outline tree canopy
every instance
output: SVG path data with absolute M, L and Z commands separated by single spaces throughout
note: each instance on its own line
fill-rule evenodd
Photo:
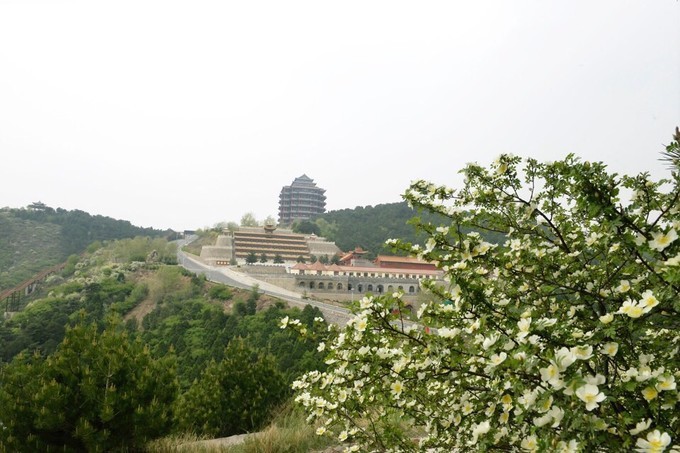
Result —
M 257 254 L 256 253 L 251 251 L 247 256 L 246 255 L 245 262 L 248 264 L 255 264 L 258 260 Z
M 178 403 L 178 428 L 183 431 L 218 437 L 251 431 L 258 428 L 269 418 L 270 414 L 288 395 L 288 389 L 283 375 L 270 355 L 260 353 L 248 347 L 242 339 L 236 339 L 228 344 L 223 361 L 209 363 L 201 375 L 182 396 Z
M 147 440 L 167 433 L 172 425 L 171 405 L 176 395 L 175 369 L 171 358 L 154 359 L 147 348 L 138 340 L 133 340 L 114 323 L 100 334 L 96 325 L 81 324 L 67 330 L 65 338 L 54 353 L 45 358 L 35 354 L 31 359 L 19 354 L 8 366 L 0 368 L 0 425 L 0 446 L 16 451 L 45 451 L 52 449 L 71 451 L 108 451 L 142 447 Z
M 309 220 L 302 220 L 294 222 L 292 226 L 292 230 L 297 233 L 304 234 L 314 234 L 318 236 L 321 235 L 321 230 L 317 224 Z
M 341 250 L 349 251 L 359 246 L 368 252 L 368 258 L 374 258 L 379 254 L 404 254 L 404 251 L 385 246 L 385 242 L 391 238 L 398 238 L 410 242 L 424 242 L 427 238 L 425 232 L 418 230 L 410 221 L 419 214 L 425 219 L 433 223 L 441 223 L 446 221 L 446 217 L 438 213 L 425 210 L 420 212 L 417 206 L 409 206 L 407 201 L 395 203 L 381 204 L 374 206 L 358 206 L 353 209 L 344 209 L 328 212 L 317 217 L 314 222 L 318 229 L 317 233 L 336 243 Z M 495 243 L 504 241 L 504 237 L 496 232 L 490 230 L 483 232 L 487 240 Z
M 259 223 L 255 216 L 252 212 L 249 212 L 244 214 L 241 218 L 240 222 L 240 226 L 245 227 L 255 227 L 259 226 Z

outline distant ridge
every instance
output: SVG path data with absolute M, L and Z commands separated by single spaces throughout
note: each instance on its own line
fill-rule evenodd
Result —
M 425 221 L 437 225 L 450 225 L 450 220 L 442 215 L 425 212 L 420 213 L 416 210 L 409 207 L 406 202 L 396 202 L 394 203 L 380 204 L 373 206 L 358 206 L 352 209 L 334 210 L 313 218 L 314 226 L 318 227 L 318 234 L 336 243 L 339 248 L 345 251 L 353 250 L 358 245 L 369 252 L 367 258 L 373 259 L 379 254 L 394 254 L 393 250 L 387 248 L 384 244 L 387 239 L 398 238 L 411 243 L 424 245 L 427 236 L 417 231 L 409 221 L 418 215 Z M 497 243 L 505 240 L 503 235 L 486 232 L 482 232 L 483 236 L 489 241 Z
M 392 251 L 384 246 L 386 240 L 392 238 L 398 238 L 417 243 L 425 237 L 418 234 L 413 226 L 408 223 L 418 213 L 404 202 L 396 202 L 394 203 L 380 204 L 373 206 L 359 206 L 352 208 L 330 211 L 313 219 L 320 228 L 320 234 L 330 240 L 335 242 L 339 248 L 345 251 L 353 250 L 358 245 L 369 252 L 369 258 L 374 258 L 379 254 L 391 253 Z M 446 222 L 443 217 L 436 219 L 431 215 L 434 221 Z
M 143 236 L 170 236 L 173 232 L 169 230 L 164 231 L 151 228 L 143 228 L 132 225 L 129 221 L 115 219 L 99 215 L 94 216 L 80 210 L 67 210 L 60 208 L 55 209 L 37 201 L 24 208 L 0 208 L 0 291 L 13 287 L 46 269 L 65 261 L 69 255 L 82 253 L 92 242 Z

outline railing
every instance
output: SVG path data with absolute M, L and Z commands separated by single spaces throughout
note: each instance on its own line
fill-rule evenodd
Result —
M 5 312 L 9 311 L 9 304 L 10 302 L 14 303 L 19 301 L 23 295 L 27 295 L 26 289 L 32 288 L 38 283 L 44 281 L 48 276 L 60 271 L 65 267 L 66 263 L 64 262 L 44 270 L 27 280 L 12 288 L 6 290 L 0 293 L 0 302 L 4 302 L 5 306 Z

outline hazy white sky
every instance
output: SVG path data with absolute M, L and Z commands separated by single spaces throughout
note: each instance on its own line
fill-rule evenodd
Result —
M 657 157 L 680 119 L 680 4 L 676 0 L 398 2 L 394 1 L 122 1 L 0 0 L 0 206 L 20 207 L 39 200 L 49 205 L 130 220 L 137 225 L 179 229 L 204 227 L 225 220 L 237 220 L 249 210 L 260 219 L 277 213 L 280 188 L 305 172 L 327 191 L 328 210 L 398 201 L 411 180 L 423 178 L 453 185 L 458 181 L 457 171 L 468 161 L 487 163 L 503 151 L 553 160 L 573 151 L 587 160 L 604 160 L 612 170 L 630 173 L 647 170 L 659 178 L 667 173 Z

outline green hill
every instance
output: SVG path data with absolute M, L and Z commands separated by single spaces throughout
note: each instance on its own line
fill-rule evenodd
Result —
M 97 215 L 93 216 L 83 211 L 77 210 L 70 211 L 59 208 L 54 209 L 41 203 L 33 203 L 27 207 L 18 209 L 6 208 L 0 209 L 0 290 L 6 289 L 18 284 L 46 268 L 64 261 L 71 255 L 82 253 L 91 242 L 142 236 L 165 236 L 171 232 L 133 226 L 130 222 Z
M 0 211 L 0 264 L 0 290 L 13 286 L 28 278 L 39 271 L 61 261 L 63 256 L 60 244 L 61 234 L 61 226 L 47 224 L 19 218 L 6 211 Z
M 312 222 L 308 221 L 299 222 L 293 226 L 294 230 L 304 233 L 314 233 L 325 237 L 335 242 L 341 250 L 348 251 L 358 246 L 368 251 L 368 257 L 373 258 L 379 254 L 394 254 L 393 250 L 387 248 L 384 244 L 387 239 L 396 238 L 413 243 L 423 243 L 426 237 L 422 232 L 417 231 L 409 221 L 419 215 L 423 221 L 438 225 L 446 225 L 451 223 L 445 216 L 429 213 L 420 213 L 408 206 L 406 202 L 393 203 L 331 211 L 317 217 Z M 488 240 L 499 243 L 504 238 L 500 235 L 492 235 L 484 233 Z
M 172 433 L 219 437 L 257 430 L 267 423 L 291 394 L 290 385 L 302 372 L 325 367 L 315 340 L 324 337 L 328 329 L 317 308 L 287 309 L 282 302 L 252 290 L 240 290 L 212 283 L 164 260 L 176 254 L 175 245 L 162 239 L 139 238 L 118 240 L 80 255 L 71 276 L 48 279 L 43 295 L 9 317 L 0 319 L 0 427 L 0 451 L 142 451 L 147 440 Z M 282 318 L 288 316 L 300 319 L 311 335 L 308 340 L 278 326 Z M 156 250 L 159 261 L 139 261 L 134 258 L 149 255 Z
M 308 234 L 312 233 L 323 236 L 336 243 L 341 250 L 350 251 L 359 246 L 368 251 L 368 258 L 374 258 L 379 254 L 393 254 L 396 252 L 384 245 L 386 239 L 397 238 L 407 242 L 423 244 L 427 236 L 415 228 L 410 221 L 415 217 L 420 217 L 423 221 L 437 225 L 449 225 L 451 221 L 442 215 L 426 212 L 420 213 L 416 210 L 409 207 L 406 202 L 398 202 L 372 206 L 358 207 L 331 211 L 317 217 L 311 221 L 303 221 L 292 225 L 295 231 Z M 504 236 L 488 232 L 480 232 L 488 240 L 496 243 L 504 241 Z
M 379 254 L 389 254 L 393 252 L 384 246 L 386 239 L 397 238 L 417 243 L 421 237 L 408 222 L 418 213 L 403 202 L 363 207 L 359 206 L 353 209 L 345 209 L 330 211 L 317 217 L 311 221 L 296 222 L 293 226 L 293 230 L 303 233 L 313 233 L 323 236 L 336 243 L 341 250 L 348 251 L 360 246 L 369 252 L 369 258 L 373 258 Z

